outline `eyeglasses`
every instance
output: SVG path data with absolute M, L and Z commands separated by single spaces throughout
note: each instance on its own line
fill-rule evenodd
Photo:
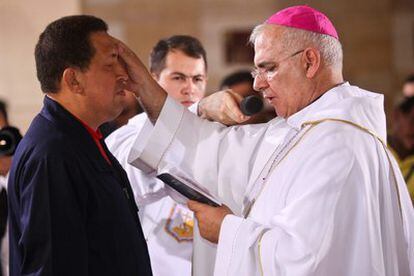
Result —
M 264 81 L 265 80 L 269 81 L 270 80 L 274 77 L 278 70 L 279 65 L 283 62 L 305 51 L 303 50 L 305 49 L 294 52 L 293 54 L 292 54 L 278 61 L 269 63 L 264 66 L 262 67 L 264 68 L 257 68 L 251 71 L 251 75 L 255 80 L 257 77 L 261 77 Z

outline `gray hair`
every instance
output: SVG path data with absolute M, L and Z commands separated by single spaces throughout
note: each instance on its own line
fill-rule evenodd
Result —
M 328 35 L 313 32 L 300 29 L 282 26 L 285 30 L 281 38 L 281 44 L 286 50 L 291 49 L 295 49 L 300 50 L 300 48 L 309 47 L 314 47 L 319 50 L 322 59 L 327 66 L 331 66 L 335 67 L 339 66 L 342 68 L 343 57 L 342 46 L 340 42 L 335 38 Z M 255 27 L 252 32 L 249 41 L 254 45 L 256 39 L 265 29 L 275 25 L 262 24 Z

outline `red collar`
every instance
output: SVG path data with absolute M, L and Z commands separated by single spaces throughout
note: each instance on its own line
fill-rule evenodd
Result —
M 92 137 L 99 150 L 101 154 L 104 158 L 110 165 L 112 164 L 100 141 L 103 137 L 103 136 L 99 128 L 96 131 L 93 129 L 86 123 L 79 118 L 75 116 L 76 119 L 82 124 Z
M 77 118 L 82 124 L 93 138 L 94 140 L 98 140 L 98 141 L 103 138 L 103 136 L 99 129 L 99 127 L 96 131 L 93 129 L 87 124 L 83 121 L 81 119 Z

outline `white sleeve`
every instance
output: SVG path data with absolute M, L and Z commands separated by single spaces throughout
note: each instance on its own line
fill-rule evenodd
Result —
M 135 140 L 131 148 L 128 158 L 129 163 L 147 173 L 154 173 L 158 168 L 163 156 L 172 142 L 175 133 L 180 124 L 185 108 L 181 105 L 175 103 L 173 99 L 168 96 L 158 119 L 154 126 L 149 122 L 146 123 L 141 130 Z
M 199 102 L 201 101 L 197 101 L 188 108 L 189 111 L 198 116 L 199 116 L 198 112 Z
M 201 119 L 168 97 L 159 117 L 151 132 L 146 126 L 137 137 L 131 150 L 129 157 L 130 164 L 147 172 L 152 172 L 171 166 L 175 166 L 204 186 L 213 194 L 219 197 L 236 212 L 241 208 L 241 204 L 250 174 L 253 162 L 256 155 L 258 140 L 260 140 L 266 131 L 265 127 L 257 125 L 234 127 L 227 127 L 221 124 Z M 237 159 L 237 166 L 233 165 Z
M 151 129 L 152 127 L 145 114 L 139 114 L 132 118 L 128 124 L 121 127 L 115 131 L 104 140 L 108 148 L 124 169 L 127 174 L 134 196 L 136 202 L 139 207 L 146 205 L 166 196 L 166 192 L 164 190 L 164 184 L 160 181 L 156 179 L 154 173 L 146 173 L 130 165 L 127 161 L 129 153 L 133 143 L 135 140 L 138 132 L 142 130 L 145 124 Z

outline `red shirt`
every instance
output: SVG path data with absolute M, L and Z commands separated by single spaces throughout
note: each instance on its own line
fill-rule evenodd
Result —
M 100 152 L 107 162 L 111 165 L 113 165 L 112 164 L 107 154 L 104 150 L 102 145 L 100 142 L 100 141 L 103 137 L 103 136 L 99 129 L 95 130 L 91 128 L 91 127 L 81 120 L 82 119 L 77 118 L 82 124 L 86 129 L 92 137 Z

